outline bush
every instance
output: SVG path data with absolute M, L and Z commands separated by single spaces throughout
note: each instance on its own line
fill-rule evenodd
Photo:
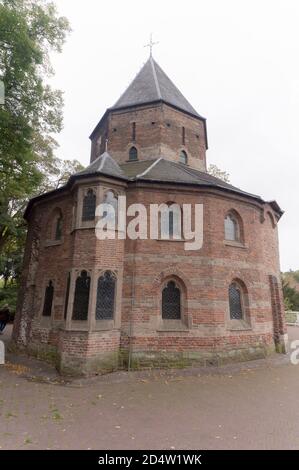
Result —
M 2 308 L 6 305 L 8 305 L 10 312 L 13 318 L 16 310 L 17 297 L 18 291 L 18 286 L 15 284 L 11 284 L 4 288 L 4 287 L 0 288 L 0 308 Z

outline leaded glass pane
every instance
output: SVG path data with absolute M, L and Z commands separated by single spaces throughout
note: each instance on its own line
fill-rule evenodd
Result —
M 232 284 L 229 288 L 229 297 L 230 317 L 232 319 L 241 320 L 243 317 L 242 305 L 241 294 L 240 288 L 234 284 Z
M 228 215 L 225 219 L 225 239 L 228 240 L 233 241 L 237 241 L 238 239 L 238 226 L 236 221 L 232 216 Z
M 56 225 L 55 236 L 55 240 L 61 240 L 62 236 L 62 216 L 60 216 L 57 218 Z
M 42 315 L 50 317 L 51 316 L 53 300 L 54 293 L 54 289 L 52 281 L 49 281 L 49 283 L 47 287 L 46 288 L 44 302 L 43 311 Z
M 90 278 L 86 271 L 82 271 L 80 276 L 77 278 L 76 282 L 74 299 L 73 312 L 73 317 L 72 315 L 73 320 L 87 320 L 88 316 L 89 299 L 90 285 Z
M 180 289 L 176 287 L 175 281 L 170 281 L 167 285 L 163 290 L 162 295 L 162 319 L 181 319 L 181 302 L 180 298 L 181 296 Z
M 96 315 L 96 320 L 112 320 L 114 316 L 115 303 L 115 299 L 116 279 L 114 274 L 107 270 L 103 275 L 99 277 L 98 281 L 97 290 Z
M 96 200 L 96 196 L 93 190 L 89 190 L 85 196 L 83 200 L 82 221 L 91 221 L 95 219 Z

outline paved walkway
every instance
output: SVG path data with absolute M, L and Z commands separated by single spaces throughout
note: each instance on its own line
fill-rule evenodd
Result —
M 286 356 L 276 355 L 270 360 L 264 360 L 218 369 L 200 369 L 172 371 L 137 372 L 131 373 L 121 372 L 86 380 L 77 380 L 64 383 L 50 366 L 24 358 L 8 356 L 7 366 L 0 366 L 0 448 L 7 449 L 213 449 L 299 449 L 299 409 L 298 404 L 299 366 L 291 365 Z M 289 332 L 291 339 L 299 339 L 299 327 L 290 327 Z M 11 332 L 7 329 L 5 336 L 0 339 L 7 341 Z

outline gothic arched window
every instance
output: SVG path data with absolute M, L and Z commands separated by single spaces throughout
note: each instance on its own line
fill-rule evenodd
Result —
M 89 189 L 83 199 L 82 220 L 83 221 L 91 221 L 95 219 L 96 201 L 96 196 L 93 190 Z
M 86 271 L 82 271 L 80 275 L 76 281 L 74 299 L 73 310 L 73 314 L 72 316 L 73 320 L 87 320 L 88 316 L 89 301 L 90 285 L 90 277 Z
M 135 148 L 134 146 L 130 148 L 129 155 L 129 159 L 130 161 L 134 161 L 138 160 L 138 152 L 136 148 L 136 146 Z
M 96 314 L 96 320 L 111 320 L 114 318 L 115 304 L 116 282 L 116 276 L 111 271 L 107 271 L 101 275 L 98 280 L 97 289 Z
M 187 154 L 183 149 L 180 153 L 179 160 L 180 163 L 187 164 L 188 159 Z
M 53 282 L 50 280 L 46 288 L 45 293 L 43 310 L 42 315 L 48 317 L 50 317 L 52 312 L 52 306 L 53 302 L 54 290 Z
M 55 227 L 55 239 L 56 241 L 61 240 L 62 236 L 62 229 L 63 219 L 61 214 L 57 217 Z
M 71 278 L 70 273 L 68 273 L 66 289 L 65 301 L 64 310 L 64 319 L 68 318 L 67 317 L 68 305 L 69 301 L 70 283 Z
M 176 285 L 175 281 L 172 280 L 167 283 L 162 292 L 162 319 L 181 319 L 181 293 L 180 289 Z
M 225 217 L 225 224 L 224 222 L 225 228 L 225 240 L 232 241 L 240 241 L 240 228 L 239 223 L 236 216 L 234 214 L 230 213 Z
M 244 317 L 243 305 L 242 292 L 241 287 L 235 282 L 233 282 L 229 287 L 229 299 L 230 319 L 233 320 L 242 320 Z
M 181 239 L 182 235 L 182 214 L 181 207 L 177 204 L 173 202 L 168 202 L 161 211 L 161 237 L 164 239 Z

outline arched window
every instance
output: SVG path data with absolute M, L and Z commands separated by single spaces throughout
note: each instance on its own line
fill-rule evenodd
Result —
M 188 159 L 187 154 L 183 149 L 180 153 L 179 160 L 180 163 L 187 164 Z
M 84 197 L 83 202 L 82 217 L 82 221 L 93 221 L 95 218 L 96 200 L 96 196 L 93 190 L 89 189 Z
M 64 314 L 64 319 L 68 318 L 67 317 L 68 305 L 69 301 L 70 283 L 71 277 L 69 272 L 67 278 L 66 293 L 65 297 Z
M 161 237 L 164 239 L 181 239 L 182 235 L 182 217 L 181 208 L 178 204 L 171 202 L 167 202 L 164 208 L 161 212 Z
M 239 223 L 236 216 L 234 214 L 230 213 L 225 217 L 225 224 L 224 222 L 225 228 L 225 240 L 232 241 L 240 241 L 240 228 Z
M 53 282 L 50 280 L 46 288 L 45 293 L 43 310 L 42 316 L 50 317 L 52 312 L 52 306 L 53 302 L 54 290 Z
M 129 159 L 130 161 L 134 161 L 138 160 L 138 152 L 136 148 L 136 146 L 135 148 L 134 146 L 130 148 L 129 155 Z
M 80 275 L 76 281 L 74 299 L 73 310 L 73 314 L 72 316 L 73 320 L 87 320 L 88 316 L 89 299 L 90 285 L 90 277 L 86 271 L 82 271 Z
M 62 236 L 62 232 L 63 220 L 61 213 L 57 218 L 56 220 L 55 229 L 55 239 L 56 241 L 61 240 Z
M 111 271 L 107 271 L 101 275 L 98 280 L 97 289 L 96 314 L 96 320 L 112 320 L 114 316 L 115 306 L 116 280 L 115 276 Z
M 181 319 L 181 293 L 180 289 L 176 285 L 175 281 L 172 280 L 167 283 L 162 292 L 162 319 Z
M 230 319 L 233 320 L 242 320 L 244 317 L 244 311 L 241 287 L 235 282 L 233 282 L 229 287 L 229 299 Z

